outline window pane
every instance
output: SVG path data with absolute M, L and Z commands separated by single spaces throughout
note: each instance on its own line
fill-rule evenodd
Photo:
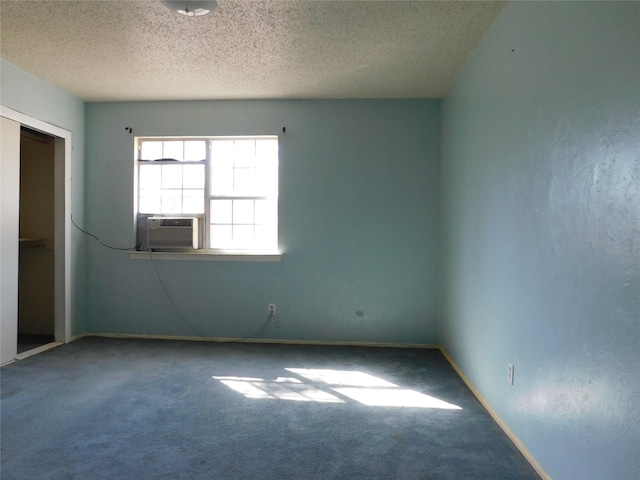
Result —
M 273 249 L 277 248 L 277 225 L 255 225 L 255 241 L 258 248 Z
M 139 213 L 161 213 L 161 197 L 160 190 L 140 190 L 139 201 L 138 209 Z
M 183 188 L 189 188 L 204 189 L 205 179 L 204 177 L 205 167 L 204 165 L 184 165 L 182 170 L 183 174 Z
M 264 195 L 277 195 L 278 187 L 278 145 L 277 140 L 270 139 L 266 140 L 257 140 L 257 170 L 256 175 L 259 180 L 260 191 L 259 194 Z
M 210 170 L 210 190 L 212 195 L 227 195 L 233 193 L 233 168 L 226 169 L 216 168 Z
M 233 241 L 234 245 L 241 248 L 245 248 L 253 246 L 254 242 L 254 225 L 233 225 Z
M 162 141 L 143 141 L 141 143 L 140 160 L 154 160 L 161 159 L 163 155 L 162 152 Z
M 254 195 L 267 196 L 277 196 L 277 170 L 261 166 L 256 169 L 256 181 Z
M 210 248 L 227 248 L 233 245 L 232 228 L 230 225 L 211 225 L 210 230 Z
M 233 147 L 234 143 L 233 140 L 216 140 L 212 142 L 212 166 L 216 168 L 233 168 Z
M 138 185 L 140 189 L 160 189 L 161 183 L 161 169 L 160 165 L 152 165 L 144 164 L 140 165 L 139 172 Z
M 215 224 L 232 224 L 232 200 L 212 200 L 210 203 L 210 223 Z
M 234 166 L 239 167 L 247 167 L 255 165 L 255 140 L 236 140 L 233 147 L 234 149 Z
M 273 200 L 255 200 L 255 223 L 264 225 L 269 224 L 277 224 L 277 201 Z
M 273 139 L 261 139 L 256 141 L 256 154 L 257 164 L 267 164 L 271 167 L 277 162 L 278 154 L 278 144 L 277 140 Z
M 204 213 L 204 189 L 200 190 L 183 190 L 183 200 L 182 213 L 190 213 L 197 214 Z
M 206 141 L 202 140 L 195 141 L 184 141 L 184 161 L 201 161 L 206 159 Z
M 163 190 L 161 195 L 162 207 L 162 211 L 159 213 L 182 213 L 182 190 Z
M 255 169 L 251 168 L 235 168 L 234 171 L 234 193 L 238 194 L 251 195 L 255 195 L 256 189 L 256 184 Z
M 254 224 L 254 200 L 233 200 L 233 224 Z
M 162 188 L 182 188 L 182 165 L 162 165 Z
M 183 161 L 184 157 L 184 141 L 164 141 L 163 158 L 166 159 L 174 159 L 179 161 Z

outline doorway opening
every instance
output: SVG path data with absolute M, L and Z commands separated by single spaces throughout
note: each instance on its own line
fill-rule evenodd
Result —
M 71 301 L 71 161 L 73 142 L 72 132 L 0 105 L 0 119 L 2 123 L 0 149 L 2 160 L 0 169 L 2 182 L 1 195 L 2 237 L 1 242 L 2 266 L 0 278 L 0 294 L 2 310 L 0 325 L 0 366 L 33 355 L 71 340 Z M 23 333 L 44 334 L 50 340 L 52 320 L 54 341 L 35 348 L 33 343 L 29 343 L 29 350 L 22 353 L 17 353 L 18 335 L 18 288 L 21 275 L 24 284 L 28 277 L 26 273 L 19 274 L 20 243 L 24 246 L 23 259 L 30 254 L 50 257 L 39 265 L 36 261 L 34 270 L 45 270 L 44 265 L 53 261 L 53 281 L 51 281 L 51 270 L 47 270 L 41 285 L 34 280 L 30 286 L 36 285 L 35 298 L 39 308 L 47 307 L 47 325 L 45 330 L 27 332 L 33 325 L 23 318 L 21 329 Z M 26 150 L 28 141 L 47 151 L 48 170 L 39 171 L 32 182 L 36 182 L 35 192 L 47 190 L 46 200 L 39 200 L 36 195 L 36 201 L 51 208 L 44 214 L 33 215 L 50 224 L 47 228 L 29 230 L 23 223 L 30 211 L 27 207 L 20 216 L 20 203 L 27 204 L 29 200 L 20 200 L 21 142 Z M 53 301 L 46 291 L 52 287 Z M 45 181 L 52 182 L 44 186 L 40 184 Z M 51 315 L 51 302 L 53 302 L 53 315 Z M 21 309 L 25 312 L 25 301 Z M 22 215 L 23 219 L 22 229 L 20 223 Z M 50 154 L 51 148 L 53 152 L 52 160 Z M 27 136 L 28 140 L 21 138 Z
M 19 232 L 18 301 L 18 328 L 17 353 L 21 354 L 55 341 L 55 137 L 23 126 L 20 132 L 20 173 Z

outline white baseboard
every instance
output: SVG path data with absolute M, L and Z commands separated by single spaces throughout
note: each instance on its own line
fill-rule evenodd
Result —
M 17 354 L 15 358 L 17 360 L 22 360 L 29 357 L 43 352 L 56 347 L 63 345 L 63 342 L 53 342 L 46 344 L 24 352 Z
M 169 340 L 192 341 L 226 343 L 248 343 L 271 344 L 306 345 L 337 346 L 354 346 L 371 347 L 404 348 L 440 349 L 439 345 L 429 344 L 390 343 L 376 342 L 360 342 L 338 341 L 300 340 L 274 339 L 236 338 L 232 337 L 203 337 L 181 336 L 130 334 L 92 333 L 76 337 L 91 336 L 109 338 L 120 338 Z
M 544 470 L 534 457 L 529 451 L 521 440 L 512 432 L 508 426 L 499 416 L 483 396 L 442 347 L 438 347 L 443 355 L 452 366 L 457 373 L 479 401 L 516 447 L 525 458 L 540 476 L 542 480 L 551 480 L 551 478 Z
M 70 337 L 69 341 L 66 343 L 70 343 L 85 337 L 87 336 L 91 336 L 91 334 L 89 334 L 83 333 L 85 334 L 81 334 Z

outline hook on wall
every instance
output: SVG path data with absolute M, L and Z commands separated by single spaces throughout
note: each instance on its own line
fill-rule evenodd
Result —
M 128 131 L 129 134 L 132 134 L 132 128 L 130 127 L 125 127 L 125 130 Z

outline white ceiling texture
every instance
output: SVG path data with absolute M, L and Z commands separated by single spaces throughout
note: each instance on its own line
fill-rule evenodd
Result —
M 113 101 L 199 99 L 362 98 L 440 98 L 445 94 L 460 69 L 504 6 L 504 1 L 431 1 L 245 0 L 219 0 L 217 9 L 209 16 L 187 17 L 169 10 L 158 0 L 0 0 L 0 54 L 2 59 L 86 101 Z

